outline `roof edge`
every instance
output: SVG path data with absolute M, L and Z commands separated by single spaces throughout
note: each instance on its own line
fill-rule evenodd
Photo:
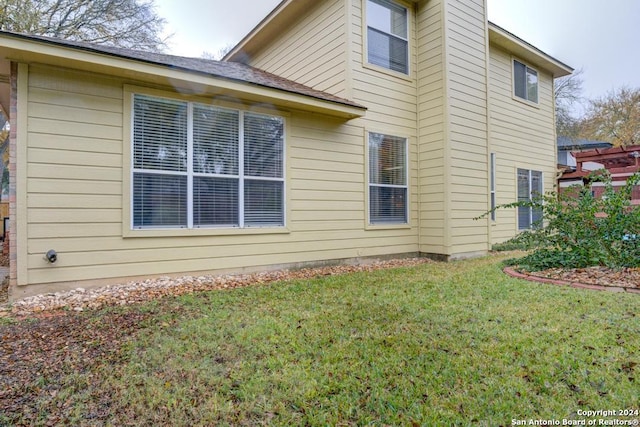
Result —
M 271 25 L 274 23 L 281 23 L 285 22 L 304 10 L 310 8 L 315 0 L 283 0 L 249 32 L 220 60 L 225 61 L 247 63 L 250 56 L 257 48 L 256 44 L 260 44 L 256 40 L 257 36 L 262 35 L 266 28 L 267 31 L 266 38 L 274 37 L 277 33 L 273 28 L 282 28 L 278 25 Z
M 551 72 L 554 78 L 566 76 L 573 73 L 574 69 L 570 66 L 557 59 L 517 36 L 494 23 L 489 20 L 489 41 L 512 52 L 521 56 L 525 59 Z
M 223 57 L 222 61 L 249 63 L 252 55 L 259 50 L 264 43 L 274 38 L 279 34 L 279 30 L 290 21 L 311 8 L 317 4 L 317 0 L 282 0 L 272 11 L 249 32 Z M 523 56 L 523 58 L 551 72 L 554 78 L 568 75 L 575 71 L 572 67 L 555 58 L 521 38 L 492 22 L 488 20 L 489 36 L 489 41 L 512 52 Z
M 277 25 L 273 27 L 272 23 L 282 24 L 295 17 L 300 13 L 310 10 L 314 6 L 319 4 L 319 0 L 282 0 L 271 12 L 250 31 L 221 59 L 224 61 L 230 61 L 246 63 L 251 54 L 259 48 L 256 44 L 256 37 L 263 37 L 268 39 L 278 34 L 281 27 Z M 419 0 L 404 0 L 410 3 L 418 3 Z M 261 33 L 267 28 L 267 35 Z
M 78 64 L 83 63 L 107 66 L 107 61 L 119 61 L 109 62 L 108 66 L 131 72 L 131 66 L 126 64 L 136 63 L 142 66 L 161 67 L 154 69 L 145 68 L 145 74 L 161 76 L 165 73 L 185 73 L 184 81 L 188 80 L 186 74 L 198 76 L 209 79 L 215 79 L 246 87 L 243 92 L 248 93 L 258 90 L 276 91 L 290 96 L 306 98 L 310 101 L 299 101 L 294 103 L 304 109 L 305 105 L 342 116 L 351 118 L 356 117 L 361 117 L 367 108 L 351 101 L 328 94 L 332 99 L 325 98 L 313 94 L 248 80 L 222 75 L 165 62 L 158 59 L 148 59 L 127 55 L 125 48 L 121 53 L 110 47 L 46 37 L 4 31 L 0 31 L 0 49 L 6 49 L 14 55 L 18 52 L 25 55 L 34 57 L 66 59 L 71 59 Z M 68 49 L 78 55 L 88 55 L 83 57 L 66 54 L 62 51 L 56 51 L 51 49 Z M 193 58 L 162 54 L 157 54 L 164 57 L 171 57 L 189 59 Z M 43 48 L 29 47 L 29 43 Z M 159 73 L 160 69 L 167 70 Z M 269 75 L 265 71 L 257 70 Z M 326 107 L 319 107 L 322 103 Z M 136 72 L 142 72 L 141 68 Z

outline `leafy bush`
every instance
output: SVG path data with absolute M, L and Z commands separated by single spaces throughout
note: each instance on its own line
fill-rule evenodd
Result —
M 590 182 L 603 182 L 604 190 L 602 197 L 597 198 L 592 194 L 590 186 L 573 186 L 561 193 L 551 192 L 534 197 L 531 201 L 499 205 L 496 209 L 527 207 L 542 210 L 542 221 L 534 225 L 534 229 L 521 233 L 509 242 L 510 246 L 522 248 L 533 248 L 533 252 L 516 261 L 523 268 L 533 271 L 554 267 L 577 268 L 600 265 L 612 268 L 633 267 L 640 267 L 640 206 L 631 204 L 632 188 L 640 183 L 640 174 L 636 174 L 629 178 L 624 186 L 614 188 L 610 175 L 599 171 L 589 177 Z

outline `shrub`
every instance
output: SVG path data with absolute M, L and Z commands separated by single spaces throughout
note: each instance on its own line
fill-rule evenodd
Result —
M 523 207 L 530 207 L 542 210 L 542 220 L 532 230 L 521 233 L 509 241 L 509 245 L 534 249 L 531 253 L 516 261 L 519 265 L 532 271 L 555 267 L 574 268 L 593 266 L 606 266 L 611 268 L 640 267 L 640 206 L 631 204 L 632 188 L 640 183 L 640 174 L 636 174 L 629 178 L 624 186 L 614 188 L 611 176 L 606 172 L 598 172 L 589 176 L 590 182 L 600 182 L 605 186 L 602 197 L 597 198 L 592 194 L 590 186 L 574 186 L 561 193 L 551 192 L 534 197 L 531 201 L 499 205 L 496 209 Z M 488 215 L 490 211 L 481 217 Z

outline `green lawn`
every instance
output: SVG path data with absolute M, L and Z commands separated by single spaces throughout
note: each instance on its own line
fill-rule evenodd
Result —
M 361 273 L 168 298 L 148 304 L 81 314 L 96 324 L 114 313 L 139 312 L 152 313 L 109 361 L 78 372 L 72 370 L 57 380 L 58 390 L 32 403 L 43 425 L 57 406 L 67 408 L 62 421 L 75 425 L 499 425 L 512 425 L 513 419 L 584 419 L 577 410 L 640 409 L 640 295 L 588 291 L 533 283 L 507 277 L 501 272 L 497 257 L 446 264 L 432 263 L 417 267 Z M 20 413 L 0 415 L 0 423 L 20 423 Z

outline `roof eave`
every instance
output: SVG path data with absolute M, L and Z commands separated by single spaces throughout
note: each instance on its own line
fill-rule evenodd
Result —
M 540 67 L 552 74 L 554 78 L 562 77 L 572 73 L 574 69 L 544 52 L 520 38 L 491 22 L 489 22 L 489 42 L 498 46 L 512 53 L 536 66 Z
M 239 42 L 221 59 L 224 61 L 230 61 L 235 62 L 248 63 L 251 57 L 266 41 L 275 38 L 287 24 L 306 10 L 309 10 L 317 0 L 282 0 L 278 5 Z
M 251 57 L 262 48 L 265 44 L 274 39 L 282 33 L 282 28 L 287 28 L 302 15 L 309 12 L 314 7 L 320 4 L 320 0 L 283 0 L 238 43 L 222 58 L 223 61 L 238 62 L 246 64 L 250 62 Z M 420 0 L 404 0 L 410 3 L 416 3 Z
M 366 108 L 316 98 L 311 96 L 213 75 L 188 69 L 100 52 L 96 52 L 16 35 L 0 35 L 0 57 L 16 62 L 44 64 L 93 72 L 180 88 L 181 93 L 189 92 L 200 93 L 204 90 L 216 96 L 233 98 L 245 101 L 272 105 L 279 108 L 296 109 L 349 119 L 361 117 L 365 114 Z
M 575 144 L 577 145 L 572 145 L 558 146 L 558 150 L 563 151 L 582 151 L 588 149 L 606 148 L 610 148 L 612 144 L 608 144 L 605 143 L 601 144 L 583 145 Z

